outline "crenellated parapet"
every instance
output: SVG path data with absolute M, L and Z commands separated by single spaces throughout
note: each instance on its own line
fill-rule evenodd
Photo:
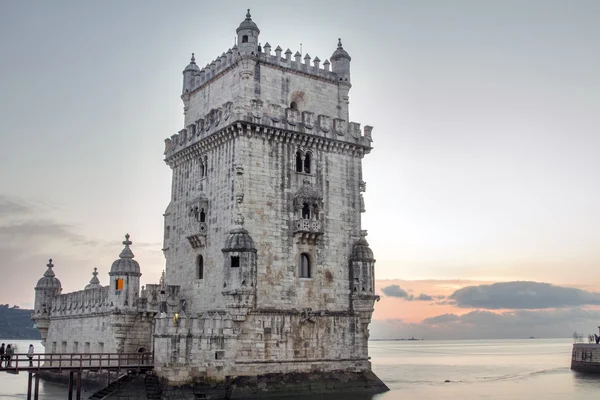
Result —
M 109 287 L 102 287 L 61 294 L 54 299 L 53 305 L 50 314 L 50 318 L 55 318 L 69 316 L 82 316 L 88 314 L 106 313 L 110 311 L 111 307 L 109 296 Z
M 351 145 L 361 147 L 366 154 L 371 150 L 373 141 L 372 134 L 373 127 L 368 125 L 361 129 L 361 124 L 356 122 L 348 122 L 342 119 L 324 115 L 318 115 L 312 112 L 306 111 L 301 112 L 290 108 L 283 108 L 278 104 L 264 103 L 259 100 L 253 100 L 248 108 L 235 116 L 231 115 L 232 102 L 225 103 L 221 108 L 211 110 L 205 117 L 198 120 L 193 124 L 166 139 L 164 153 L 166 161 L 183 150 L 203 142 L 207 144 L 211 142 L 210 138 L 218 138 L 228 131 L 241 127 L 243 122 L 248 122 L 262 126 L 262 131 L 295 133 L 309 136 L 310 140 L 336 141 L 343 145 Z

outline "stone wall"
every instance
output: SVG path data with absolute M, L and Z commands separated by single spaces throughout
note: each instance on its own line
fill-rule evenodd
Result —
M 594 344 L 574 343 L 572 351 L 571 369 L 579 372 L 600 373 L 600 344 Z

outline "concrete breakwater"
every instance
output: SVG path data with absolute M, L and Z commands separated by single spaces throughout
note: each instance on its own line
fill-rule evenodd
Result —
M 578 372 L 595 373 L 600 373 L 600 344 L 594 344 L 577 343 L 573 344 L 571 364 L 571 369 Z

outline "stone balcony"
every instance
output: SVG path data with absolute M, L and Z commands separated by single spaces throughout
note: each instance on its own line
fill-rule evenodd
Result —
M 195 249 L 200 247 L 205 246 L 206 240 L 207 228 L 207 224 L 204 222 L 200 222 L 197 227 L 194 228 L 194 232 L 187 236 L 187 238 L 191 246 Z
M 321 220 L 307 219 L 295 219 L 293 222 L 293 231 L 294 235 L 302 241 L 302 243 L 314 243 L 318 238 L 324 234 L 323 226 Z

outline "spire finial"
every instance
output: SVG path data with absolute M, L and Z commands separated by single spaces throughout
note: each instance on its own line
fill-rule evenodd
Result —
M 54 266 L 54 265 L 51 258 L 50 257 L 48 264 L 46 265 L 48 269 L 46 271 L 44 274 L 45 277 L 54 277 L 55 275 L 52 269 Z
M 98 274 L 97 269 L 98 268 L 94 267 L 94 270 L 92 274 L 95 278 Z
M 251 20 L 251 18 L 250 9 L 247 9 L 246 20 Z
M 340 49 L 344 48 L 342 46 L 341 38 L 338 38 L 338 45 L 337 45 L 339 49 Z
M 129 240 L 130 236 L 128 233 L 125 235 L 125 239 L 127 239 L 121 243 L 127 247 L 133 243 Z
M 194 64 L 195 64 L 195 55 L 193 52 L 191 58 L 191 63 Z

